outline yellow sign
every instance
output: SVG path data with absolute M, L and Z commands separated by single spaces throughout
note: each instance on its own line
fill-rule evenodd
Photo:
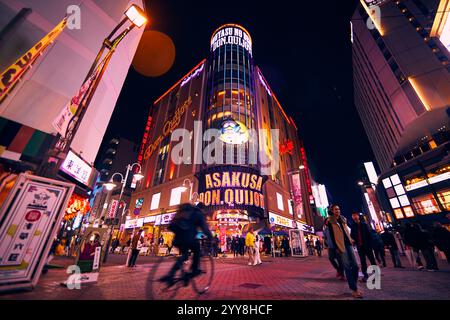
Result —
M 146 148 L 143 158 L 146 160 L 150 157 L 159 145 L 163 139 L 169 135 L 172 131 L 178 127 L 181 121 L 182 116 L 188 108 L 192 103 L 192 99 L 190 96 L 181 106 L 176 109 L 174 116 L 170 119 L 165 122 L 163 129 L 163 133 L 157 137 L 155 141 Z
M 223 172 L 216 172 L 204 174 L 204 192 L 199 193 L 199 201 L 203 203 L 207 206 L 219 206 L 226 205 L 230 207 L 235 207 L 252 206 L 260 208 L 264 208 L 264 197 L 262 193 L 263 177 L 257 174 L 235 171 L 225 171 Z
M 0 101 L 2 101 L 20 79 L 40 55 L 60 34 L 64 29 L 67 23 L 67 18 L 64 18 L 56 27 L 36 44 L 26 53 L 21 57 L 12 65 L 3 72 L 0 77 Z

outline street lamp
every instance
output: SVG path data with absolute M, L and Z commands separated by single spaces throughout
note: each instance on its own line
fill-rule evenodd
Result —
M 117 174 L 121 178 L 120 182 L 122 186 L 118 201 L 119 205 L 120 204 L 126 184 L 128 180 L 129 173 L 133 170 L 134 166 L 139 166 L 139 171 L 132 176 L 139 182 L 144 176 L 142 173 L 142 166 L 138 163 L 133 163 L 132 165 L 128 164 L 126 168 L 126 172 L 125 177 L 120 173 L 117 172 L 113 174 L 108 182 L 103 185 L 108 191 L 112 191 L 118 185 L 114 182 L 114 178 Z M 112 236 L 112 233 L 114 229 L 114 223 L 111 223 L 110 228 L 110 232 L 109 239 L 107 245 L 103 262 L 105 263 L 107 260 L 108 253 Z M 123 213 L 121 219 L 121 221 L 123 217 Z
M 186 179 L 183 181 L 182 188 L 182 192 L 186 192 L 188 190 L 188 186 L 190 191 L 189 196 L 189 202 L 193 201 L 192 200 L 192 193 L 194 184 L 190 179 Z
M 104 40 L 100 49 L 83 82 L 83 85 L 86 85 L 90 79 L 89 87 L 82 96 L 75 113 L 69 122 L 64 136 L 58 133 L 40 166 L 38 174 L 45 177 L 55 178 L 61 165 L 67 156 L 70 150 L 70 146 L 78 130 L 84 116 L 99 84 L 104 74 L 114 52 L 119 44 L 132 29 L 136 27 L 140 28 L 146 24 L 148 20 L 144 11 L 133 3 L 124 13 L 125 17 L 120 22 Z M 117 32 L 127 21 L 132 22 L 126 29 L 113 39 L 113 37 Z M 104 55 L 106 49 L 109 51 Z

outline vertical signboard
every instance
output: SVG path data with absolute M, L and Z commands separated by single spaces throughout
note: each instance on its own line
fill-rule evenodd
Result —
M 117 200 L 112 200 L 111 203 L 108 213 L 108 217 L 111 219 L 115 219 L 117 210 L 119 203 L 119 201 Z
M 44 265 L 54 237 L 59 227 L 69 200 L 74 188 L 74 184 L 24 174 L 20 174 L 14 186 L 0 209 L 0 291 L 14 289 L 35 287 Z
M 301 188 L 301 184 L 300 177 L 299 173 L 295 173 L 290 175 L 291 179 L 291 190 L 293 198 L 295 215 L 300 219 L 302 219 L 304 215 L 303 209 L 303 205 Z

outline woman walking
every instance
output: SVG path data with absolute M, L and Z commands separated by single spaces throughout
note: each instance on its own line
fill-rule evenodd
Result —
M 261 258 L 260 255 L 260 251 L 262 243 L 260 236 L 256 233 L 255 236 L 255 250 L 254 265 L 258 265 L 262 264 Z

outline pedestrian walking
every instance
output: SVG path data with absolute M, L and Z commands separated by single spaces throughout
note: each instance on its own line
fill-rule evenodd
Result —
M 254 265 L 258 265 L 262 264 L 261 258 L 260 256 L 260 252 L 262 244 L 263 243 L 261 238 L 256 232 L 255 234 L 255 250 Z
M 330 239 L 336 249 L 336 253 L 340 256 L 348 284 L 354 298 L 361 298 L 363 297 L 360 291 L 358 290 L 357 285 L 359 270 L 353 250 L 353 241 L 348 231 L 346 219 L 342 216 L 338 205 L 332 205 L 329 213 L 328 224 L 329 225 L 328 230 Z
M 323 229 L 324 237 L 324 245 L 327 250 L 328 256 L 329 261 L 336 271 L 336 276 L 339 280 L 343 281 L 345 280 L 343 264 L 339 254 L 337 253 L 337 249 L 331 237 L 330 230 L 331 224 L 330 226 L 329 218 L 325 218 Z M 331 212 L 331 208 L 327 212 Z
M 249 259 L 248 260 L 248 265 L 250 266 L 254 265 L 255 243 L 255 237 L 253 233 L 253 231 L 254 231 L 252 227 L 249 227 L 247 234 L 245 238 L 245 244 L 248 254 Z
M 131 256 L 129 262 L 129 267 L 135 267 L 136 265 L 137 258 L 140 250 L 139 251 L 138 247 L 143 241 L 144 240 L 142 234 L 143 230 L 141 229 L 139 229 L 134 235 L 132 238 L 131 243 Z
M 382 265 L 382 267 L 386 267 L 385 252 L 385 246 L 383 241 L 381 237 L 376 230 L 371 230 L 371 233 L 372 245 L 375 255 L 375 257 L 378 262 L 378 263 Z
M 362 279 L 366 282 L 368 278 L 367 267 L 367 263 L 366 258 L 368 258 L 371 265 L 376 265 L 375 257 L 373 253 L 371 236 L 369 228 L 365 222 L 360 217 L 359 213 L 352 213 L 353 224 L 351 226 L 351 237 L 355 242 L 360 260 L 361 268 L 364 278 Z
M 119 246 L 119 240 L 116 236 L 112 242 L 112 253 L 115 253 L 116 248 Z
M 322 255 L 322 244 L 320 240 L 318 238 L 315 243 L 315 248 L 319 257 L 323 256 Z
M 289 239 L 287 237 L 283 237 L 282 242 L 282 246 L 285 256 L 286 257 L 290 256 L 290 250 L 291 252 L 290 248 Z
M 235 236 L 232 241 L 232 245 L 231 243 L 234 258 L 238 257 L 239 253 L 239 238 L 236 236 Z
M 212 250 L 213 250 L 212 254 L 214 258 L 216 258 L 218 257 L 219 245 L 219 239 L 216 234 L 213 238 L 212 243 Z
M 445 228 L 439 222 L 435 222 L 432 234 L 433 241 L 437 248 L 444 253 L 448 263 L 450 263 L 450 231 L 449 231 Z
M 243 256 L 244 256 L 245 252 L 245 239 L 242 235 L 240 238 L 239 236 L 239 241 L 238 246 L 240 255 Z
M 405 244 L 411 248 L 414 256 L 413 259 L 415 259 L 415 263 L 417 264 L 417 268 L 420 270 L 424 269 L 424 267 L 420 257 L 420 247 L 419 243 L 420 235 L 420 227 L 409 222 L 408 221 L 405 225 L 404 233 L 403 237 Z
M 437 263 L 437 262 L 434 251 L 434 243 L 433 243 L 431 235 L 429 231 L 422 229 L 422 228 L 418 223 L 416 227 L 420 230 L 419 235 L 419 248 L 422 252 L 425 260 L 426 262 L 426 267 L 427 271 L 433 272 L 439 270 Z
M 381 235 L 383 241 L 385 245 L 389 250 L 391 255 L 392 263 L 393 261 L 394 268 L 404 268 L 401 263 L 398 247 L 393 234 L 390 229 L 386 229 Z

